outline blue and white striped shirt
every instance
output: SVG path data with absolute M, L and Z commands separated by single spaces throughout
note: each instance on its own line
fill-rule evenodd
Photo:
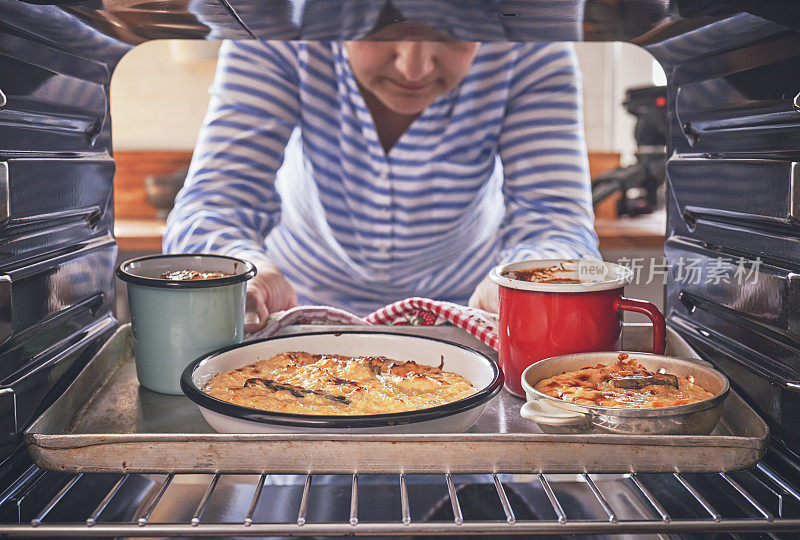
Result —
M 230 41 L 223 43 L 208 110 L 185 184 L 168 219 L 164 252 L 211 252 L 273 262 L 296 289 L 301 303 L 334 305 L 362 315 L 393 301 L 415 295 L 465 304 L 477 284 L 495 264 L 533 258 L 597 256 L 575 52 L 567 43 L 485 43 L 480 46 L 468 75 L 454 90 L 441 96 L 415 120 L 387 154 L 382 147 L 371 115 L 361 95 L 341 42 L 296 42 Z

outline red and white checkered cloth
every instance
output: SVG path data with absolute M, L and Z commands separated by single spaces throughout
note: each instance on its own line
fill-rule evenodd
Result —
M 449 323 L 461 328 L 494 349 L 498 349 L 497 324 L 497 316 L 482 310 L 461 305 L 418 297 L 411 297 L 386 306 L 362 318 L 341 309 L 324 306 L 301 306 L 280 313 L 266 325 L 263 329 L 250 338 L 268 337 L 276 334 L 282 329 L 290 325 L 307 324 L 364 325 L 431 325 Z

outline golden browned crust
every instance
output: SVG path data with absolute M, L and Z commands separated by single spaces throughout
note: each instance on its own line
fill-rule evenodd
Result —
M 607 407 L 639 408 L 668 407 L 698 402 L 714 396 L 689 378 L 677 378 L 678 389 L 666 384 L 649 384 L 639 388 L 618 388 L 613 381 L 627 378 L 630 379 L 659 376 L 646 370 L 634 359 L 623 352 L 614 364 L 606 365 L 600 364 L 565 373 L 539 381 L 534 387 L 537 391 L 556 398 L 580 404 Z
M 475 390 L 471 383 L 459 375 L 442 370 L 444 359 L 439 368 L 411 362 L 399 362 L 383 357 L 372 356 L 356 357 L 289 352 L 230 371 L 217 374 L 203 387 L 203 391 L 221 400 L 251 408 L 287 413 L 325 415 L 362 415 L 392 413 L 424 409 L 453 402 L 473 394 Z

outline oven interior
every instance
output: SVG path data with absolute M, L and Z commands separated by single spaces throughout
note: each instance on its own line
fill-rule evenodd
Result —
M 800 10 L 789 1 L 537 0 L 418 2 L 406 8 L 423 14 L 458 10 L 462 35 L 478 41 L 630 41 L 655 55 L 667 74 L 669 123 L 666 257 L 669 265 L 665 304 L 667 322 L 705 358 L 728 375 L 734 387 L 770 425 L 771 445 L 763 461 L 751 470 L 717 474 L 650 474 L 598 475 L 512 474 L 490 470 L 481 475 L 355 475 L 351 477 L 216 474 L 66 474 L 37 468 L 29 458 L 20 433 L 58 397 L 119 325 L 113 314 L 116 244 L 113 234 L 113 158 L 108 86 L 116 63 L 136 44 L 153 39 L 340 39 L 352 37 L 376 3 L 368 0 L 287 1 L 279 0 L 188 0 L 145 2 L 137 0 L 0 1 L 0 425 L 4 426 L 0 454 L 0 534 L 49 536 L 407 535 L 528 534 L 739 534 L 774 535 L 800 530 L 800 137 Z M 752 280 L 696 284 L 683 278 L 689 258 L 702 277 L 743 262 Z

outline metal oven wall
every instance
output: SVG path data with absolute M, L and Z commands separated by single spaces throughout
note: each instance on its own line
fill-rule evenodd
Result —
M 728 375 L 737 391 L 747 397 L 770 423 L 773 436 L 800 451 L 800 292 L 800 82 L 800 33 L 746 14 L 740 14 L 647 48 L 663 62 L 670 79 L 671 156 L 668 163 L 668 230 L 665 250 L 670 269 L 666 295 L 667 321 L 706 357 Z
M 18 435 L 65 387 L 117 324 L 111 313 L 114 295 L 113 271 L 117 248 L 112 234 L 113 214 L 112 183 L 115 168 L 111 153 L 108 88 L 112 67 L 130 46 L 124 46 L 55 8 L 3 1 L 0 22 L 0 435 L 0 459 L 6 459 L 19 442 Z

